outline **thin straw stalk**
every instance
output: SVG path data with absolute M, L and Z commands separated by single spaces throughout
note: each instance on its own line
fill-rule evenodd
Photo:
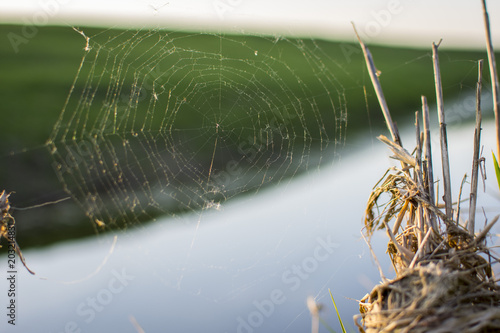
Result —
M 435 202 L 434 182 L 433 175 L 432 151 L 431 144 L 430 124 L 429 117 L 429 111 L 426 97 L 421 95 L 422 103 L 423 125 L 423 133 L 424 139 L 423 141 L 424 159 L 426 165 L 427 166 L 423 169 L 427 171 L 426 176 L 426 184 L 430 198 L 430 202 Z
M 499 110 L 500 106 L 499 87 L 499 81 L 498 74 L 496 68 L 496 63 L 494 53 L 493 45 L 491 39 L 491 33 L 489 21 L 489 17 L 486 4 L 486 0 L 482 0 L 483 10 L 483 14 L 485 27 L 487 46 L 487 50 L 488 58 L 491 80 L 493 99 L 494 112 L 496 124 L 497 144 L 497 156 L 500 156 L 500 125 Z
M 422 103 L 423 125 L 423 143 L 424 157 L 423 161 L 424 181 L 425 187 L 429 196 L 429 200 L 431 203 L 435 203 L 434 180 L 433 173 L 432 153 L 431 144 L 430 124 L 429 115 L 429 110 L 427 100 L 425 96 L 421 96 Z M 433 215 L 431 215 L 431 224 L 433 229 L 437 230 L 437 224 L 435 219 Z
M 360 37 L 355 27 L 354 23 L 352 23 L 354 30 L 363 52 L 371 80 L 374 88 L 386 122 L 387 126 L 389 130 L 393 141 L 401 146 L 402 145 L 398 131 L 396 126 L 392 120 L 386 100 L 384 96 L 382 88 L 378 78 L 377 71 L 374 63 L 373 58 L 369 50 L 363 42 Z
M 442 168 L 443 172 L 444 194 L 445 209 L 447 217 L 451 219 L 452 217 L 452 207 L 451 184 L 450 170 L 449 163 L 448 147 L 445 118 L 443 98 L 441 78 L 439 63 L 438 50 L 439 43 L 437 46 L 434 42 L 432 45 L 433 55 L 434 73 L 437 103 L 438 115 L 440 126 L 440 140 L 441 146 Z
M 422 168 L 422 138 L 423 136 L 420 130 L 420 116 L 418 111 L 415 111 L 415 121 L 416 139 L 416 143 L 415 160 L 416 158 L 415 172 L 414 176 L 418 186 L 425 190 L 426 186 L 424 182 Z
M 469 207 L 469 213 L 468 230 L 471 235 L 474 235 L 475 227 L 475 219 L 477 196 L 478 177 L 479 161 L 480 142 L 481 136 L 481 123 L 482 119 L 481 110 L 481 97 L 483 60 L 478 60 L 478 79 L 476 93 L 476 124 L 474 136 L 474 143 L 473 162 L 471 178 L 471 187 Z

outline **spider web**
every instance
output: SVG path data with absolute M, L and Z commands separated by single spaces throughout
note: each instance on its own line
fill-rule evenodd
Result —
M 300 173 L 315 168 L 334 155 L 335 150 L 344 143 L 346 124 L 346 106 L 344 89 L 333 71 L 341 67 L 325 54 L 315 41 L 256 36 L 234 36 L 217 33 L 168 33 L 160 30 L 119 32 L 108 30 L 91 35 L 88 31 L 80 32 L 87 40 L 85 54 L 65 105 L 48 142 L 49 149 L 56 162 L 56 171 L 65 189 L 82 207 L 86 214 L 96 225 L 121 228 L 162 215 L 176 215 L 182 212 L 215 208 L 234 196 L 257 191 L 267 184 L 282 182 Z

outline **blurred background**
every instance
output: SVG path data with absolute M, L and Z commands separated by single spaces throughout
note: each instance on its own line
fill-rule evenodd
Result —
M 12 206 L 28 210 L 14 210 L 19 245 L 27 251 L 28 263 L 49 280 L 23 276 L 22 292 L 24 329 L 35 329 L 27 318 L 34 316 L 45 331 L 59 331 L 74 321 L 83 331 L 104 332 L 110 327 L 135 333 L 132 316 L 149 332 L 165 328 L 173 330 L 246 331 L 307 331 L 311 321 L 304 300 L 310 295 L 327 304 L 329 288 L 341 288 L 341 312 L 349 323 L 358 305 L 344 297 L 361 298 L 377 280 L 378 273 L 359 234 L 364 205 L 372 187 L 390 164 L 383 147 L 373 140 L 378 134 L 387 134 L 351 21 L 373 54 L 390 109 L 401 128 L 411 126 L 422 95 L 426 95 L 431 106 L 435 105 L 431 44 L 441 40 L 440 59 L 448 124 L 455 133 L 457 151 L 467 143 L 457 141 L 473 118 L 478 59 L 486 59 L 481 1 L 321 1 L 247 1 L 243 0 L 157 1 L 92 1 L 49 0 L 0 3 L 0 97 L 2 101 L 0 129 L 0 185 L 11 194 Z M 132 276 L 123 292 L 111 294 L 124 302 L 101 299 L 108 306 L 88 317 L 87 296 L 109 295 L 109 286 L 123 268 Z M 500 48 L 499 3 L 490 1 L 489 8 L 494 46 Z M 483 110 L 486 123 L 492 119 L 489 73 L 485 69 Z M 272 311 L 261 307 L 275 290 L 284 292 L 285 305 L 275 301 Z M 324 262 L 313 256 L 321 244 L 333 244 Z M 468 169 L 468 155 L 457 162 L 457 183 Z M 497 198 L 489 192 L 484 204 L 489 210 Z M 332 309 L 324 315 L 330 325 L 336 325 Z M 48 298 L 53 299 L 45 311 L 38 311 Z M 107 255 L 112 259 L 102 267 L 98 263 Z M 413 142 L 414 133 L 406 131 L 407 142 Z M 308 274 L 299 275 L 294 267 L 302 267 Z M 136 307 L 135 299 L 152 305 Z M 121 318 L 114 322 L 100 312 Z M 89 276 L 97 265 L 102 268 Z

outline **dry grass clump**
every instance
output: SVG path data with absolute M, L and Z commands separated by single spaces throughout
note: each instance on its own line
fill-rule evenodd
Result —
M 426 98 L 422 96 L 422 113 L 416 112 L 416 147 L 411 154 L 403 148 L 397 129 L 390 116 L 369 50 L 359 38 L 375 90 L 393 140 L 380 136 L 380 140 L 388 145 L 394 154 L 394 158 L 400 162 L 400 167 L 390 168 L 378 183 L 369 197 L 365 218 L 365 230 L 369 237 L 377 230 L 384 228 L 389 238 L 388 251 L 396 273 L 396 279 L 388 280 L 381 274 L 383 281 L 360 301 L 360 315 L 354 316 L 360 332 L 500 332 L 500 286 L 494 276 L 492 266 L 499 262 L 486 243 L 486 237 L 499 217 L 492 218 L 480 233 L 475 233 L 475 218 L 478 178 L 481 123 L 481 102 L 482 60 L 478 62 L 477 105 L 468 220 L 464 224 L 459 223 L 461 187 L 458 202 L 453 205 L 451 191 L 446 126 L 443 107 L 438 52 L 438 45 L 433 44 L 433 54 L 438 113 L 440 126 L 440 141 L 444 195 L 442 204 L 438 204 L 435 195 L 429 124 L 429 113 Z M 488 20 L 485 4 L 483 0 L 485 20 Z
M 358 324 L 361 332 L 493 332 L 500 331 L 500 289 L 492 271 L 492 264 L 499 261 L 490 252 L 485 242 L 487 234 L 498 218 L 493 219 L 479 235 L 470 235 L 466 228 L 447 217 L 430 199 L 429 192 L 416 179 L 424 179 L 423 174 L 417 172 L 417 165 L 405 164 L 404 168 L 390 170 L 371 194 L 368 203 L 365 222 L 367 234 L 371 236 L 377 229 L 385 229 L 389 237 L 388 252 L 395 269 L 397 277 L 393 280 L 388 280 L 377 286 L 360 301 L 360 309 L 363 326 Z M 387 201 L 381 208 L 378 204 L 379 200 Z M 392 229 L 388 224 L 393 221 Z
M 392 281 L 376 286 L 370 294 L 361 305 L 361 309 L 364 327 L 360 331 L 367 332 L 500 332 L 500 295 L 497 284 L 482 280 L 477 275 L 468 273 L 459 268 L 460 264 L 451 264 L 445 261 L 437 261 L 418 265 L 412 269 L 407 270 L 397 278 Z M 457 254 L 455 258 L 459 261 L 464 260 Z

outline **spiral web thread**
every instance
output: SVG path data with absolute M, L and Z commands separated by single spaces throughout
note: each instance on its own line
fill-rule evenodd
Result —
M 283 182 L 298 174 L 316 168 L 336 151 L 344 142 L 347 123 L 345 90 L 334 72 L 343 70 L 315 41 L 253 36 L 233 36 L 216 33 L 168 33 L 160 30 L 119 32 L 108 30 L 94 34 L 80 32 L 87 40 L 82 61 L 64 108 L 47 144 L 55 161 L 56 171 L 67 192 L 73 196 L 96 226 L 125 228 L 132 224 L 162 215 L 174 216 L 182 212 L 220 207 L 223 202 L 239 194 L 257 191 L 267 184 Z

